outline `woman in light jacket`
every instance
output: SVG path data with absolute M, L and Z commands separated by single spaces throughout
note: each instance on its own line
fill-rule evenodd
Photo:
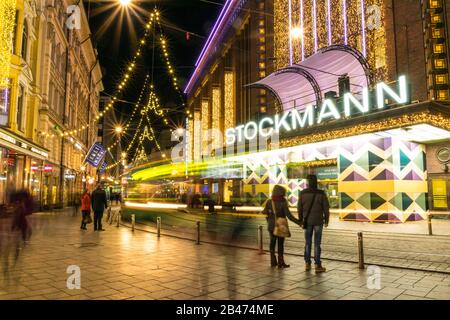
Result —
M 277 218 L 287 218 L 297 224 L 300 224 L 300 221 L 294 217 L 291 213 L 289 209 L 288 203 L 286 199 L 286 189 L 280 185 L 276 185 L 273 190 L 271 199 L 267 201 L 264 208 L 263 213 L 267 215 L 268 229 L 270 236 L 270 243 L 271 265 L 272 267 L 285 268 L 291 267 L 285 263 L 284 258 L 284 246 L 285 238 L 273 235 Z M 275 253 L 275 248 L 278 243 L 278 262 Z M 273 206 L 275 209 L 276 213 L 273 212 Z

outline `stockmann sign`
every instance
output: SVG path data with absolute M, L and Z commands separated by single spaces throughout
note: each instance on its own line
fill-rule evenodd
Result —
M 259 136 L 265 138 L 279 133 L 283 131 L 287 132 L 299 130 L 329 121 L 342 119 L 343 117 L 348 118 L 356 113 L 369 114 L 386 108 L 386 100 L 388 96 L 397 104 L 404 104 L 408 102 L 408 93 L 406 77 L 401 75 L 398 80 L 398 88 L 397 92 L 383 82 L 377 84 L 374 91 L 376 95 L 376 106 L 370 106 L 370 92 L 368 88 L 364 88 L 362 92 L 362 102 L 351 93 L 346 93 L 343 98 L 343 103 L 338 106 L 333 99 L 325 99 L 319 109 L 310 104 L 300 111 L 294 108 L 283 114 L 278 114 L 273 117 L 267 117 L 260 120 L 259 123 L 252 121 L 234 128 L 226 129 L 225 133 L 227 145 L 244 142 L 246 140 L 253 140 Z M 344 109 L 339 111 L 339 107 Z

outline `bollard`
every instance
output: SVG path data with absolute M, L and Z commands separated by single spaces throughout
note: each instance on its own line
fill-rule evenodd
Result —
M 157 217 L 157 237 L 160 238 L 161 232 L 161 217 Z
M 362 232 L 358 232 L 358 244 L 359 262 L 359 269 L 363 269 L 365 268 L 364 263 L 364 256 L 363 239 L 363 234 Z
M 263 226 L 260 225 L 258 228 L 258 242 L 259 250 L 259 254 L 263 254 L 264 253 L 263 248 Z
M 199 245 L 200 245 L 200 221 L 198 221 L 196 222 L 197 226 L 197 237 L 196 244 Z
M 132 228 L 133 233 L 135 229 L 135 214 L 132 214 L 131 216 Z
M 117 216 L 117 227 L 119 227 L 121 219 L 121 210 L 119 210 Z
M 429 235 L 433 235 L 432 226 L 432 214 L 429 213 L 428 216 L 428 229 Z

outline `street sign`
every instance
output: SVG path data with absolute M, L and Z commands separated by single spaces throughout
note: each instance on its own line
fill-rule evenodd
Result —
M 85 161 L 95 167 L 98 167 L 101 161 L 105 155 L 106 154 L 106 150 L 103 145 L 99 142 L 95 142 L 89 151 L 86 157 Z
M 106 171 L 107 166 L 107 162 L 105 161 L 104 161 L 99 170 L 99 174 L 101 174 Z

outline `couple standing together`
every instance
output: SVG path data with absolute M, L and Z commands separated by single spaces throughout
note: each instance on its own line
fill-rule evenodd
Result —
M 105 231 L 102 227 L 102 219 L 104 210 L 108 208 L 108 204 L 106 192 L 101 184 L 99 184 L 90 196 L 88 190 L 85 190 L 82 196 L 81 203 L 82 216 L 81 229 L 83 230 L 87 230 L 86 225 L 92 222 L 92 218 L 90 217 L 91 207 L 94 212 L 94 231 Z
M 321 253 L 321 243 L 323 227 L 327 227 L 329 220 L 329 204 L 328 199 L 324 191 L 318 189 L 317 177 L 314 174 L 307 177 L 308 183 L 308 188 L 300 192 L 298 203 L 298 219 L 291 214 L 286 197 L 286 189 L 280 185 L 276 185 L 272 192 L 272 199 L 267 201 L 264 208 L 263 213 L 267 215 L 268 226 L 268 230 L 270 234 L 270 245 L 271 263 L 272 267 L 285 268 L 291 267 L 284 262 L 284 246 L 285 238 L 290 236 L 287 221 L 289 219 L 300 226 L 304 229 L 305 243 L 304 257 L 305 261 L 305 271 L 311 271 L 311 255 L 313 239 L 314 236 L 314 251 L 315 273 L 324 273 L 326 270 L 322 265 L 320 257 Z M 275 252 L 275 248 L 278 244 L 278 262 Z

